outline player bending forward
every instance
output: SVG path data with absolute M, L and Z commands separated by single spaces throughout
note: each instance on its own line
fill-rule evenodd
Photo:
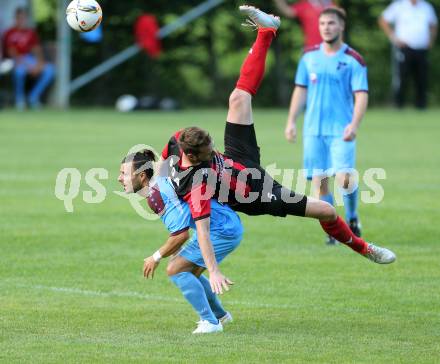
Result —
M 363 256 L 379 264 L 392 263 L 396 258 L 394 253 L 387 249 L 368 243 L 354 234 L 344 220 L 337 215 L 334 207 L 327 202 L 297 194 L 275 182 L 260 165 L 260 155 L 253 123 L 252 110 L 252 98 L 257 92 L 263 77 L 267 52 L 280 24 L 279 18 L 265 13 L 251 6 L 241 6 L 240 10 L 247 15 L 258 30 L 257 38 L 242 66 L 236 87 L 230 95 L 227 119 L 224 138 L 225 150 L 223 154 L 213 150 L 213 143 L 208 133 L 202 129 L 194 127 L 185 129 L 174 134 L 162 152 L 163 163 L 179 197 L 188 202 L 192 216 L 195 220 L 200 247 L 207 268 L 212 289 L 216 293 L 222 293 L 223 289 L 228 290 L 229 279 L 222 274 L 218 268 L 209 238 L 211 203 L 211 198 L 227 203 L 235 210 L 251 215 L 269 215 L 286 217 L 286 215 L 303 216 L 318 219 L 325 232 Z
M 156 269 L 162 257 L 167 257 L 178 252 L 170 261 L 167 268 L 167 273 L 171 280 L 178 288 L 200 317 L 197 328 L 192 332 L 196 334 L 211 333 L 223 331 L 223 325 L 233 321 L 230 313 L 225 311 L 218 297 L 212 292 L 209 281 L 206 277 L 201 274 L 206 268 L 198 243 L 197 234 L 193 234 L 189 242 L 183 249 L 179 250 L 189 237 L 188 229 L 195 227 L 188 205 L 177 197 L 173 187 L 167 178 L 161 177 L 151 181 L 153 170 L 151 164 L 149 168 L 141 168 L 155 159 L 153 151 L 146 150 L 126 156 L 122 162 L 118 180 L 123 186 L 126 193 L 137 192 L 147 198 L 148 204 L 154 212 L 158 214 L 171 234 L 164 245 L 151 256 L 144 260 L 144 276 L 153 278 Z M 226 205 L 222 205 L 214 200 L 211 205 L 211 215 L 210 234 L 216 261 L 219 263 L 238 246 L 242 238 L 243 229 L 238 215 Z

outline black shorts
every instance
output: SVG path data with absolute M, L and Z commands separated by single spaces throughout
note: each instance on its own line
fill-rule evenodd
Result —
M 260 148 L 258 147 L 255 130 L 253 125 L 243 125 L 226 122 L 225 133 L 224 137 L 225 151 L 224 156 L 243 165 L 248 169 L 253 167 L 262 178 L 248 178 L 247 182 L 252 192 L 256 192 L 260 195 L 254 201 L 247 203 L 235 200 L 229 203 L 232 208 L 236 211 L 245 213 L 249 215 L 268 215 L 285 217 L 286 215 L 305 216 L 305 212 L 307 201 L 307 197 L 296 193 L 284 187 L 270 176 L 260 165 Z

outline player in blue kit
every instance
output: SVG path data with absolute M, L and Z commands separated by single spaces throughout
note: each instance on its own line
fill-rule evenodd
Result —
M 197 328 L 193 333 L 197 334 L 218 332 L 223 330 L 223 324 L 233 321 L 231 314 L 224 309 L 216 294 L 212 291 L 209 281 L 202 273 L 206 268 L 195 232 L 190 239 L 189 229 L 196 229 L 188 204 L 178 198 L 172 185 L 168 178 L 164 177 L 152 178 L 153 174 L 152 163 L 155 159 L 154 153 L 148 149 L 126 156 L 122 162 L 118 180 L 124 187 L 125 192 L 129 193 L 136 192 L 145 197 L 151 209 L 158 214 L 168 230 L 170 235 L 164 245 L 151 256 L 144 260 L 144 276 L 153 278 L 156 269 L 162 257 L 167 257 L 175 254 L 168 264 L 167 272 L 171 280 L 179 289 L 200 317 Z M 243 230 L 240 218 L 228 205 L 224 205 L 212 200 L 211 209 L 210 236 L 216 260 L 219 263 L 238 246 L 242 238 Z M 181 247 L 189 239 L 188 243 L 182 248 Z
M 299 63 L 285 133 L 287 140 L 294 143 L 296 136 L 296 121 L 306 104 L 303 133 L 304 139 L 304 166 L 308 179 L 311 179 L 315 191 L 319 193 L 319 198 L 333 205 L 334 201 L 333 196 L 329 189 L 329 177 L 336 174 L 336 182 L 340 188 L 343 196 L 347 222 L 355 235 L 360 236 L 361 232 L 357 210 L 358 202 L 358 187 L 354 172 L 355 163 L 357 131 L 368 105 L 368 92 L 367 67 L 362 57 L 355 51 L 342 41 L 346 18 L 345 12 L 338 8 L 328 8 L 320 13 L 319 27 L 323 42 L 319 45 L 306 49 Z M 331 244 L 336 240 L 329 236 L 327 242 Z

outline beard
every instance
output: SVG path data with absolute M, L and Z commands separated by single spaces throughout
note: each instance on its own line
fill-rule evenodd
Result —
M 129 194 L 136 193 L 141 190 L 142 190 L 143 186 L 139 183 L 136 181 L 131 181 L 124 185 L 124 189 L 125 193 Z
M 339 34 L 334 37 L 330 39 L 326 40 L 324 40 L 324 42 L 330 45 L 332 45 L 336 43 L 340 40 L 341 36 L 340 34 Z
M 149 183 L 148 183 L 144 186 L 141 185 L 143 184 L 139 184 L 135 186 L 133 186 L 133 192 L 139 194 L 140 196 L 147 197 L 149 194 L 150 189 L 149 188 Z

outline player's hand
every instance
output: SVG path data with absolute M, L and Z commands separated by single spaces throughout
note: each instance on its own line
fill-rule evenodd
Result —
M 34 66 L 32 67 L 28 70 L 30 75 L 34 77 L 38 76 L 43 70 L 44 68 L 44 62 L 39 62 Z
M 398 48 L 400 49 L 407 48 L 408 46 L 405 42 L 398 40 L 400 39 L 394 38 L 392 41 L 393 45 Z
M 357 131 L 355 127 L 351 124 L 348 124 L 345 129 L 343 135 L 343 140 L 349 142 L 349 141 L 353 141 L 356 137 Z
M 296 141 L 297 134 L 296 125 L 289 122 L 288 122 L 285 129 L 285 136 L 288 142 L 295 143 Z
M 226 277 L 218 270 L 217 271 L 211 272 L 210 271 L 209 278 L 210 282 L 212 291 L 213 292 L 217 294 L 223 294 L 223 290 L 225 291 L 229 291 L 229 286 L 234 284 L 234 282 L 233 282 Z
M 155 269 L 158 267 L 159 263 L 154 260 L 152 256 L 149 257 L 144 259 L 144 263 L 143 270 L 144 277 L 148 279 L 150 276 L 151 274 L 151 279 L 153 279 Z

